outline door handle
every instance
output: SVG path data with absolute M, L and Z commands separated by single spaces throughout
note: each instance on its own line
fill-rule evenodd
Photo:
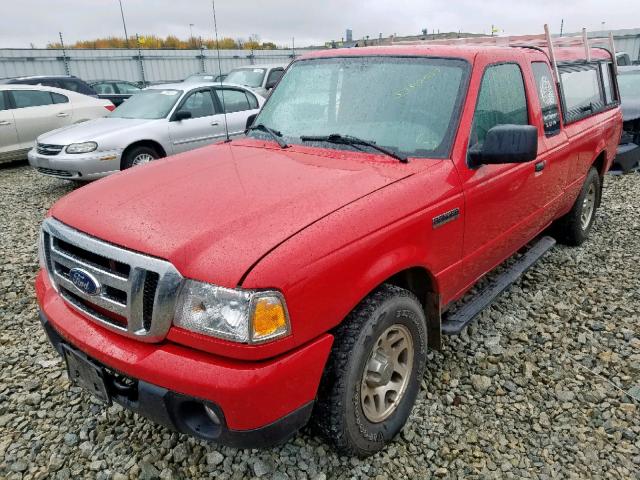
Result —
M 57 117 L 67 117 L 70 115 L 67 113 L 62 112 L 58 114 L 57 113 Z
M 11 125 L 11 122 L 4 120 L 2 121 L 0 121 L 0 126 L 4 126 Z
M 545 161 L 540 161 L 535 164 L 535 172 L 541 172 L 545 167 Z
M 219 122 L 211 122 L 211 124 L 209 125 L 214 126 L 218 126 L 219 124 Z

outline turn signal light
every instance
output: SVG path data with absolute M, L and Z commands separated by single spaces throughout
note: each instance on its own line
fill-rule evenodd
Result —
M 288 321 L 284 305 L 278 296 L 263 296 L 256 299 L 254 305 L 252 323 L 253 328 L 252 335 L 252 340 L 258 342 L 280 336 L 288 332 Z

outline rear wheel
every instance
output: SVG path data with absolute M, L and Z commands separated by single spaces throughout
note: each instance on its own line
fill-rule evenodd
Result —
M 145 164 L 161 157 L 152 147 L 144 146 L 137 146 L 126 151 L 122 158 L 121 167 L 122 170 L 136 166 Z
M 589 171 L 581 190 L 570 212 L 556 222 L 555 229 L 555 233 L 558 240 L 568 245 L 577 246 L 583 243 L 588 237 L 593 225 L 601 191 L 600 178 L 596 169 L 592 167 Z
M 426 363 L 427 345 L 426 321 L 421 305 L 412 293 L 402 288 L 385 284 L 364 299 L 336 330 L 334 345 L 320 388 L 314 419 L 321 432 L 344 454 L 366 456 L 381 450 L 403 427 L 414 404 Z

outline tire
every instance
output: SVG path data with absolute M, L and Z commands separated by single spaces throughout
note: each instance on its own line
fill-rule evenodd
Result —
M 558 241 L 567 245 L 574 246 L 579 246 L 587 239 L 593 225 L 597 208 L 600 202 L 601 189 L 600 178 L 596 169 L 592 167 L 589 171 L 581 190 L 570 212 L 558 220 L 554 229 L 554 233 Z M 588 216 L 588 221 L 585 222 L 584 216 Z
M 313 419 L 320 432 L 343 454 L 365 457 L 383 449 L 403 427 L 412 409 L 419 390 L 426 363 L 427 347 L 427 336 L 425 314 L 419 302 L 412 293 L 400 287 L 384 284 L 361 302 L 335 330 L 335 340 L 321 383 Z M 376 403 L 372 392 L 376 387 L 387 388 L 392 385 L 397 389 L 395 395 L 391 392 L 384 394 L 388 401 Z M 384 346 L 395 346 L 397 362 L 381 363 Z M 387 365 L 376 372 L 372 371 L 372 365 Z M 399 368 L 406 370 L 406 375 L 399 376 Z M 389 369 L 394 369 L 390 376 Z
M 156 159 L 160 158 L 160 156 L 154 148 L 146 146 L 136 146 L 126 151 L 121 160 L 121 170 L 125 170 L 134 166 L 143 164 Z

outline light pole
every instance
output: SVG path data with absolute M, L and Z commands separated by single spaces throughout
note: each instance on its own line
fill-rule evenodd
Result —
M 127 32 L 125 19 L 123 11 L 122 0 L 118 0 L 121 12 L 121 14 L 123 25 L 125 37 L 125 40 L 127 48 L 129 48 L 129 40 Z
M 195 25 L 192 23 L 189 24 L 190 35 L 189 40 L 189 44 L 193 46 L 195 44 L 193 35 L 192 28 Z

